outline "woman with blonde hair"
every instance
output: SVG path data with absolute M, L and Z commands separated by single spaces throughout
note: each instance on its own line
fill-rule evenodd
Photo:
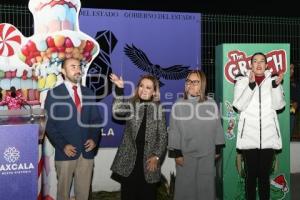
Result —
M 113 162 L 111 169 L 113 171 L 112 178 L 120 182 L 121 184 L 121 200 L 155 200 L 156 196 L 157 184 L 160 180 L 161 170 L 161 161 L 162 161 L 166 151 L 167 141 L 167 132 L 165 116 L 159 102 L 159 84 L 156 78 L 150 75 L 143 75 L 138 82 L 134 97 L 126 99 L 123 94 L 124 82 L 122 78 L 115 75 L 111 73 L 110 77 L 111 81 L 116 85 L 116 97 L 113 103 L 113 114 L 115 118 L 122 119 L 126 121 L 123 138 Z
M 185 87 L 184 98 L 180 99 L 173 105 L 170 117 L 169 141 L 168 145 L 169 153 L 169 157 L 175 158 L 176 168 L 175 193 L 174 200 L 216 200 L 215 189 L 215 158 L 219 156 L 221 148 L 224 144 L 224 136 L 218 109 L 216 102 L 205 95 L 206 85 L 206 76 L 202 71 L 196 70 L 190 72 L 187 77 L 185 83 Z

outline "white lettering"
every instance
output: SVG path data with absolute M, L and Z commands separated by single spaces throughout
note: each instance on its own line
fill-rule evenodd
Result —
M 107 136 L 114 136 L 114 132 L 112 128 L 110 128 L 108 132 Z
M 34 169 L 34 165 L 31 163 L 18 163 L 20 164 L 15 163 L 13 164 L 7 164 L 3 165 L 5 164 L 0 165 L 0 172 L 5 172 L 5 173 L 9 171 L 19 171 L 17 170 L 22 171 L 27 170 Z
M 18 168 L 17 164 L 12 164 L 11 166 L 12 168 L 10 169 L 14 170 L 17 170 Z M 21 164 L 20 163 L 20 165 L 21 165 Z

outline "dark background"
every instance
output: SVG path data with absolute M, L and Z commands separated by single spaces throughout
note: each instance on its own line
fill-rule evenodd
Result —
M 264 0 L 258 1 L 245 0 L 237 1 L 226 1 L 222 0 L 216 1 L 207 1 L 205 2 L 197 0 L 129 0 L 81 0 L 82 7 L 88 8 L 106 8 L 117 9 L 140 10 L 167 11 L 173 11 L 177 12 L 181 11 L 186 12 L 197 12 L 211 14 L 241 15 L 269 16 L 292 17 L 300 17 L 300 6 L 296 5 L 300 3 L 295 0 L 293 2 L 289 1 L 262 1 Z M 28 0 L 0 0 L 0 4 L 26 5 L 28 4 Z

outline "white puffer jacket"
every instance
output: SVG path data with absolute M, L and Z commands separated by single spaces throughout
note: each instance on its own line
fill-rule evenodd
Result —
M 249 77 L 250 71 L 248 71 L 247 76 L 237 78 L 234 89 L 234 98 L 233 105 L 240 113 L 238 125 L 238 132 L 236 148 L 239 149 L 264 149 L 269 148 L 278 150 L 282 148 L 282 143 L 280 129 L 276 111 L 284 108 L 285 104 L 282 86 L 280 85 L 275 88 L 272 87 L 272 81 L 278 77 L 271 77 L 271 72 L 267 70 L 265 73 L 265 78 L 260 85 L 256 85 L 253 91 L 249 86 Z

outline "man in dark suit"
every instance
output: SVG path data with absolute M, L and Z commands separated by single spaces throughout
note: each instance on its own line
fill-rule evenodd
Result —
M 88 199 L 91 182 L 94 163 L 94 158 L 101 135 L 100 130 L 102 121 L 96 103 L 94 94 L 91 90 L 80 85 L 80 81 L 82 76 L 82 71 L 80 61 L 74 58 L 70 58 L 65 60 L 62 66 L 62 73 L 64 77 L 64 83 L 51 90 L 49 90 L 45 101 L 45 109 L 47 110 L 48 118 L 46 129 L 47 134 L 51 142 L 55 148 L 55 165 L 58 179 L 57 194 L 57 200 L 69 200 L 70 187 L 74 176 L 74 188 L 76 199 L 81 200 L 86 200 Z

